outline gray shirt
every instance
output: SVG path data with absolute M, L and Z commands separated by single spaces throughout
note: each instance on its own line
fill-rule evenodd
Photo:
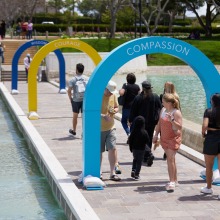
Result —
M 73 101 L 75 102 L 79 102 L 83 101 L 83 98 L 77 98 L 76 95 L 76 88 L 75 83 L 76 85 L 77 80 L 83 79 L 86 83 L 86 85 L 89 79 L 87 76 L 83 75 L 77 75 L 73 77 L 69 82 L 69 87 L 73 89 Z

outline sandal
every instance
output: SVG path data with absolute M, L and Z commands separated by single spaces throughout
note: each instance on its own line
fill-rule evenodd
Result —
M 116 181 L 120 181 L 122 179 L 115 174 L 111 176 L 110 175 L 110 180 Z

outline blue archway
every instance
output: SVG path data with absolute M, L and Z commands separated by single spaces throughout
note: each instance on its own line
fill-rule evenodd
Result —
M 43 46 L 49 43 L 47 42 L 49 41 L 41 40 L 32 40 L 27 42 L 18 48 L 18 49 L 15 53 L 12 60 L 12 85 L 11 87 L 12 91 L 17 91 L 18 81 L 18 62 L 21 55 L 25 50 L 33 46 Z M 54 51 L 59 61 L 59 68 L 60 86 L 60 90 L 65 90 L 66 83 L 65 82 L 65 61 L 61 51 L 58 49 Z
M 100 173 L 100 147 L 101 105 L 104 90 L 108 82 L 120 67 L 129 61 L 139 56 L 147 54 L 162 53 L 168 54 L 177 57 L 190 66 L 198 76 L 202 83 L 205 91 L 207 104 L 209 106 L 210 95 L 216 92 L 220 92 L 220 77 L 218 71 L 212 63 L 203 53 L 193 46 L 183 41 L 166 37 L 146 37 L 144 38 L 136 39 L 128 42 L 116 48 L 103 59 L 95 69 L 88 83 L 85 96 L 83 110 L 84 111 L 83 118 L 83 176 L 91 175 L 99 177 Z

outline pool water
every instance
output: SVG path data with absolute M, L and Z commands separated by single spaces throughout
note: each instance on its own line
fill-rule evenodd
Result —
M 62 209 L 60 208 L 53 195 L 46 178 L 41 173 L 34 158 L 30 152 L 26 143 L 22 135 L 18 129 L 5 104 L 2 100 L 0 95 L 0 151 L 1 149 L 0 158 L 0 210 L 0 219 L 9 220 L 29 219 L 44 220 L 66 220 L 66 217 Z
M 150 81 L 153 87 L 153 91 L 159 95 L 163 92 L 165 82 L 169 81 L 174 83 L 177 92 L 180 97 L 181 110 L 184 118 L 199 124 L 203 123 L 202 122 L 203 114 L 206 107 L 206 99 L 205 92 L 203 88 L 202 84 L 198 77 L 193 75 L 152 75 L 140 74 L 136 74 L 137 82 L 141 89 L 141 83 L 146 79 Z M 117 89 L 120 89 L 126 81 L 126 74 L 117 74 L 111 78 L 117 83 Z

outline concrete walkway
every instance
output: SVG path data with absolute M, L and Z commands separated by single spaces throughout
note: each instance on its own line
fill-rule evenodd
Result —
M 132 160 L 132 156 L 126 143 L 126 136 L 119 121 L 116 120 L 117 134 L 117 141 L 118 155 L 122 172 L 121 176 L 122 182 L 113 182 L 108 180 L 109 176 L 109 167 L 106 152 L 103 162 L 103 178 L 107 185 L 106 189 L 99 191 L 88 191 L 82 188 L 82 185 L 78 183 L 78 176 L 81 172 L 82 168 L 82 151 L 81 128 L 81 118 L 79 119 L 77 133 L 76 137 L 69 135 L 68 131 L 72 123 L 72 113 L 71 106 L 68 99 L 67 94 L 59 94 L 57 88 L 49 83 L 42 82 L 37 84 L 38 90 L 38 113 L 41 118 L 31 122 L 37 130 L 61 164 L 72 178 L 74 182 L 101 220 L 106 220 L 111 219 L 118 220 L 169 219 L 185 219 L 189 220 L 194 219 L 220 219 L 220 201 L 217 200 L 217 195 L 220 194 L 220 188 L 214 187 L 214 195 L 206 195 L 200 194 L 200 188 L 206 184 L 199 176 L 200 171 L 204 169 L 203 167 L 183 156 L 178 153 L 176 158 L 178 170 L 178 178 L 180 184 L 176 189 L 174 193 L 166 193 L 164 186 L 168 182 L 167 166 L 166 161 L 162 160 L 163 151 L 160 146 L 154 153 L 156 158 L 152 167 L 146 167 L 144 164 L 141 171 L 141 181 L 133 181 L 130 176 Z M 28 106 L 27 83 L 23 82 L 18 82 L 18 86 L 19 94 L 13 96 L 16 101 L 25 113 L 28 113 Z M 10 92 L 11 89 L 11 82 L 5 82 L 4 84 Z M 92 142 L 90 147 L 95 147 Z

